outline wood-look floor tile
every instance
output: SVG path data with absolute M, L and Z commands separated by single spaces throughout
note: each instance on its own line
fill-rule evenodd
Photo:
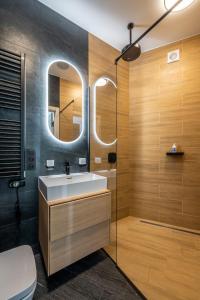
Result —
M 199 284 L 200 280 L 200 236 L 185 232 L 173 229 L 156 226 L 150 224 L 142 223 L 140 218 L 128 217 L 117 221 L 118 245 L 118 255 L 117 259 L 121 267 L 126 273 L 129 278 L 142 292 L 146 296 L 148 300 L 200 300 L 200 288 Z

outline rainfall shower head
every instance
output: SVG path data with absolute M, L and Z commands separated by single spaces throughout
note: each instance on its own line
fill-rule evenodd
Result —
M 136 60 L 141 54 L 141 48 L 139 44 L 137 44 L 133 46 L 125 53 L 124 53 L 122 57 L 123 59 L 124 60 L 128 62 Z M 132 43 L 132 31 L 134 27 L 134 23 L 129 23 L 127 27 L 130 33 L 130 43 L 127 45 L 122 49 L 122 53 L 128 48 L 129 48 Z

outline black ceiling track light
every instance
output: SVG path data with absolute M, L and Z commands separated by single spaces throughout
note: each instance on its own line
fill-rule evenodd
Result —
M 129 62 L 130 61 L 136 60 L 141 54 L 141 48 L 139 44 L 138 43 L 130 47 L 132 44 L 132 31 L 134 27 L 134 23 L 129 23 L 127 27 L 130 33 L 130 43 L 123 48 L 122 51 L 123 56 L 122 57 L 124 60 Z
M 131 61 L 137 59 L 140 55 L 137 56 L 137 50 L 139 51 L 139 49 L 137 49 L 138 45 L 139 41 L 141 40 L 153 29 L 164 19 L 184 0 L 179 0 L 168 10 L 155 22 L 138 38 L 137 38 L 135 42 L 131 43 L 123 48 L 122 53 L 115 59 L 115 63 L 117 66 L 118 61 L 122 58 L 126 61 Z M 134 26 L 133 22 L 128 24 L 128 28 L 130 31 L 130 36 L 132 39 L 132 30 Z M 135 57 L 134 55 L 135 53 Z

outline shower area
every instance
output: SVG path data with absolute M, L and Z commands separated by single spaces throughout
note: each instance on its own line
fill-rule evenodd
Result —
M 123 121 L 120 125 L 120 116 L 117 120 L 118 124 L 118 136 L 117 151 L 118 155 L 117 168 L 117 208 L 120 210 L 126 200 L 129 208 L 128 215 L 117 214 L 117 264 L 147 299 L 193 300 L 200 299 L 200 262 L 200 206 L 199 197 L 200 193 L 199 162 L 198 154 L 200 149 L 199 121 L 200 107 L 200 35 L 192 37 L 142 54 L 139 59 L 129 62 L 129 100 L 128 127 L 123 126 Z M 122 136 L 128 140 L 128 164 L 123 164 L 123 158 L 120 153 L 124 145 Z M 180 51 L 180 59 L 172 63 L 168 63 L 169 52 Z M 171 153 L 172 144 L 176 144 L 177 153 Z M 120 79 L 120 64 L 117 68 L 118 82 Z M 125 182 L 128 183 L 126 193 L 123 192 Z M 120 102 L 119 94 L 116 102 Z
M 136 286 L 146 299 L 155 300 L 195 300 L 200 299 L 200 182 L 199 170 L 200 164 L 199 156 L 200 148 L 200 123 L 199 119 L 200 111 L 200 35 L 195 36 L 142 54 L 138 59 L 130 62 L 120 59 L 117 64 L 113 63 L 119 54 L 115 49 L 108 49 L 108 45 L 101 42 L 91 34 L 89 38 L 90 50 L 89 56 L 90 108 L 90 170 L 108 177 L 108 187 L 112 192 L 112 212 L 110 232 L 110 245 L 104 249 L 129 280 Z M 168 54 L 177 49 L 181 52 L 180 60 L 170 64 L 166 62 Z M 169 155 L 173 144 L 177 145 L 177 154 Z

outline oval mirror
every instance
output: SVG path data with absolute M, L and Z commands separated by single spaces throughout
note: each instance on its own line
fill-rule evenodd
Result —
M 93 115 L 94 133 L 96 139 L 99 143 L 110 146 L 116 142 L 116 115 L 117 111 L 116 102 L 116 96 L 117 88 L 115 83 L 110 78 L 106 77 L 101 77 L 95 82 L 94 87 L 94 117 Z
M 71 64 L 65 61 L 56 61 L 51 64 L 48 69 L 48 123 L 49 129 L 53 136 L 59 140 L 65 142 L 72 142 L 77 140 L 81 135 L 83 131 L 83 84 L 81 76 L 78 70 Z

